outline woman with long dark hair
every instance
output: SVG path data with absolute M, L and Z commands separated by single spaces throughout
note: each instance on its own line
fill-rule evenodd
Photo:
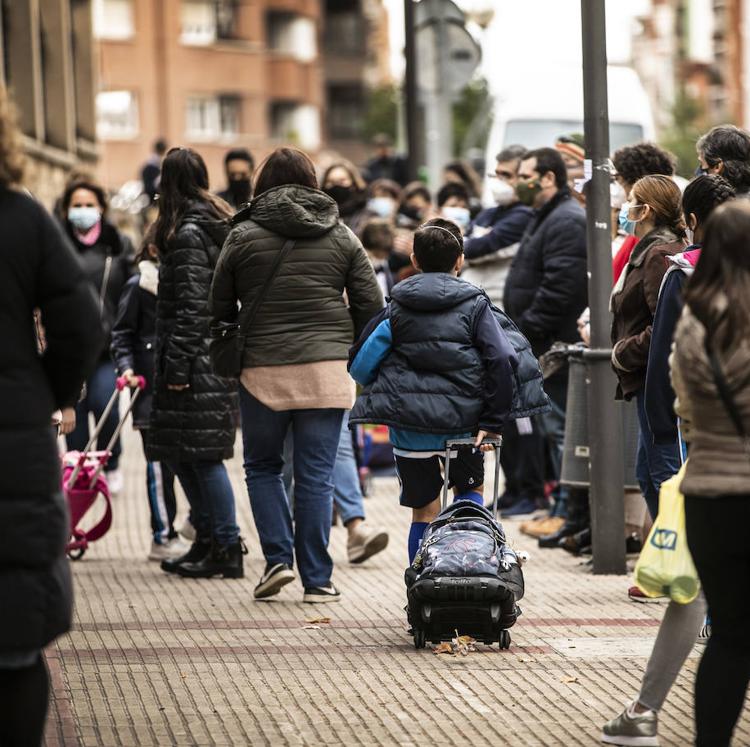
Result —
M 349 161 L 342 159 L 330 164 L 324 172 L 321 180 L 322 190 L 336 202 L 341 220 L 359 237 L 365 224 L 373 215 L 367 208 L 367 197 L 366 184 L 358 168 Z
M 235 224 L 221 254 L 213 281 L 211 300 L 214 325 L 236 322 L 238 299 L 241 304 L 240 321 L 246 325 L 240 391 L 246 477 L 252 510 L 267 565 L 255 590 L 255 598 L 270 597 L 295 578 L 293 567 L 295 556 L 307 602 L 339 601 L 339 593 L 331 581 L 333 562 L 327 550 L 331 523 L 334 466 L 344 414 L 354 403 L 354 384 L 346 369 L 349 348 L 357 334 L 382 307 L 383 301 L 372 267 L 359 241 L 339 219 L 337 203 L 319 188 L 310 157 L 296 149 L 280 148 L 269 156 L 259 170 L 252 202 L 235 217 Z M 291 429 L 294 441 L 294 513 L 293 517 L 282 479 L 284 440 Z M 262 288 L 268 289 L 259 306 L 252 305 Z M 243 322 L 243 311 L 249 308 L 255 317 Z
M 685 292 L 686 307 L 676 331 L 672 368 L 677 413 L 681 418 L 690 456 L 681 489 L 685 496 L 687 541 L 701 581 L 711 618 L 711 635 L 699 667 L 695 685 L 696 745 L 729 745 L 735 724 L 741 712 L 750 676 L 750 640 L 747 631 L 750 608 L 750 545 L 746 533 L 750 522 L 750 302 L 750 203 L 738 199 L 716 209 L 706 224 L 701 257 Z
M 178 478 L 190 504 L 196 539 L 188 553 L 178 558 L 161 561 L 163 570 L 190 577 L 205 578 L 217 575 L 234 578 L 243 577 L 243 548 L 235 518 L 234 494 L 223 461 L 233 455 L 237 401 L 236 383 L 213 374 L 209 356 L 209 324 L 208 295 L 216 263 L 229 227 L 230 206 L 210 193 L 207 169 L 201 156 L 190 148 L 172 148 L 162 163 L 158 217 L 155 226 L 155 240 L 160 260 L 156 324 L 156 353 L 154 397 L 146 451 L 149 460 L 166 462 Z

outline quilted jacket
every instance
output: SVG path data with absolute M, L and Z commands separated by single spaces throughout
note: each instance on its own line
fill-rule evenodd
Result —
M 233 453 L 238 395 L 236 382 L 214 375 L 209 356 L 209 323 L 208 296 L 215 265 L 229 225 L 207 215 L 205 208 L 195 204 L 187 213 L 165 250 L 161 252 L 156 318 L 156 355 L 153 405 L 150 420 L 150 436 L 147 452 L 150 460 L 174 462 L 217 461 L 230 458 Z M 168 389 L 168 385 L 188 385 L 187 389 L 176 391 Z
M 218 262 L 211 292 L 212 321 L 233 321 L 238 317 L 237 300 L 246 308 L 267 280 L 274 258 L 288 239 L 295 239 L 295 245 L 285 259 L 247 334 L 243 368 L 309 363 L 330 360 L 347 360 L 350 345 L 371 318 L 382 309 L 383 299 L 373 269 L 358 239 L 339 219 L 336 203 L 321 191 L 297 185 L 284 185 L 262 193 L 234 217 L 232 228 Z

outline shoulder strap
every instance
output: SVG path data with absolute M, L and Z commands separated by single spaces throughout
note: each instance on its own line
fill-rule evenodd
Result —
M 247 313 L 240 323 L 241 331 L 241 337 L 245 337 L 273 283 L 279 272 L 283 261 L 296 243 L 294 239 L 287 239 L 280 250 L 277 254 L 271 267 L 269 275 L 255 297 Z
M 720 397 L 728 414 L 740 436 L 747 440 L 748 436 L 744 427 L 741 416 L 731 392 L 727 381 L 724 375 L 719 361 L 707 338 L 705 342 L 705 347 L 709 362 L 711 366 L 713 377 Z

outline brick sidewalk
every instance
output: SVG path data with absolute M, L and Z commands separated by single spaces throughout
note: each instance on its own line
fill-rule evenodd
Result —
M 230 463 L 240 525 L 249 548 L 243 580 L 194 581 L 166 575 L 145 559 L 149 543 L 147 509 L 139 440 L 126 436 L 124 466 L 127 490 L 115 502 L 114 529 L 74 565 L 76 592 L 75 630 L 47 651 L 54 689 L 46 745 L 453 745 L 590 745 L 598 743 L 600 728 L 636 692 L 664 606 L 629 603 L 626 577 L 593 577 L 577 560 L 560 551 L 539 551 L 517 531 L 517 523 L 504 523 L 513 544 L 534 553 L 526 572 L 527 594 L 509 653 L 484 647 L 464 658 L 415 651 L 405 631 L 403 574 L 408 511 L 397 507 L 395 479 L 376 480 L 374 495 L 365 502 L 369 521 L 388 527 L 392 540 L 386 551 L 361 567 L 347 565 L 344 529 L 332 529 L 332 554 L 337 564 L 334 577 L 343 594 L 342 603 L 322 606 L 302 605 L 299 581 L 285 588 L 275 602 L 257 603 L 251 593 L 263 566 L 238 459 Z M 663 745 L 686 745 L 692 742 L 692 684 L 698 658 L 690 659 L 662 711 L 660 732 Z M 736 734 L 736 744 L 750 744 L 750 714 L 747 710 Z M 311 627 L 305 620 L 324 614 L 332 623 Z

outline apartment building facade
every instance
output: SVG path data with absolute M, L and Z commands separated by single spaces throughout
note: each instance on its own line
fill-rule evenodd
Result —
M 99 175 L 110 189 L 136 178 L 156 138 L 164 137 L 170 145 L 187 145 L 200 150 L 208 165 L 213 187 L 223 186 L 222 160 L 227 148 L 247 147 L 259 158 L 279 143 L 292 143 L 314 152 L 321 148 L 324 89 L 319 47 L 321 11 L 317 0 L 100 0 L 93 0 L 93 27 L 98 53 L 97 133 L 100 143 Z
M 0 77 L 15 102 L 28 160 L 26 185 L 46 206 L 51 207 L 61 192 L 68 174 L 73 168 L 92 167 L 96 160 L 94 100 L 95 93 L 90 0 L 1 0 L 0 5 Z

